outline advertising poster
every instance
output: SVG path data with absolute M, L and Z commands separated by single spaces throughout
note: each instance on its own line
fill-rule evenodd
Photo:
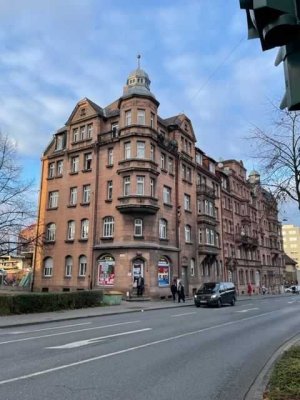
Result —
M 98 285 L 101 286 L 112 286 L 114 285 L 115 273 L 115 262 L 114 260 L 109 258 L 104 258 L 106 259 L 101 259 L 98 264 Z
M 163 258 L 159 260 L 158 265 L 158 286 L 161 287 L 168 287 L 170 283 L 170 278 L 169 280 L 170 272 L 170 267 L 169 262 L 165 259 Z

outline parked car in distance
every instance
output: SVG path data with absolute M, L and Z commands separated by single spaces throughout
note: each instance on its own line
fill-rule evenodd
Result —
M 220 307 L 225 304 L 229 304 L 234 306 L 236 301 L 236 290 L 234 284 L 231 282 L 206 282 L 208 283 L 203 283 L 201 287 L 197 290 L 194 296 L 194 302 L 196 307 L 200 307 L 202 305 L 214 305 Z
M 299 294 L 300 292 L 300 286 L 298 285 L 293 285 L 287 288 L 285 288 L 285 292 L 288 293 L 295 293 Z

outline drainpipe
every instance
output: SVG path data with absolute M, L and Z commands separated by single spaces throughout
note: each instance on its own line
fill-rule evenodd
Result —
M 95 285 L 95 279 L 96 261 L 94 258 L 94 247 L 96 244 L 97 216 L 98 204 L 99 172 L 99 159 L 100 147 L 98 143 L 98 138 L 95 146 L 96 152 L 96 169 L 95 178 L 94 197 L 94 201 L 92 213 L 93 229 L 93 238 L 92 236 L 93 245 L 91 249 L 91 258 L 92 263 L 90 280 L 89 287 L 92 291 Z
M 175 196 L 176 214 L 175 218 L 176 222 L 176 244 L 179 251 L 178 250 L 177 265 L 177 278 L 180 279 L 181 277 L 180 258 L 181 254 L 181 250 L 180 245 L 181 245 L 180 238 L 180 211 L 179 206 L 180 208 L 179 199 L 179 156 L 178 154 L 176 158 L 175 169 L 176 167 L 175 176 Z

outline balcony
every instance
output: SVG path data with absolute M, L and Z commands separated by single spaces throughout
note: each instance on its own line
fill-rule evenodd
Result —
M 159 175 L 158 169 L 158 165 L 153 161 L 148 159 L 144 159 L 130 158 L 132 159 L 123 160 L 119 162 L 119 167 L 117 171 L 118 174 L 123 173 L 127 173 L 135 171 L 149 172 L 155 175 Z
M 202 213 L 197 215 L 197 223 L 200 224 L 207 224 L 216 226 L 218 222 L 217 221 L 215 216 L 212 216 L 205 214 Z
M 220 249 L 218 247 L 210 245 L 204 244 L 198 244 L 198 252 L 199 254 L 208 255 L 218 255 L 220 253 Z
M 140 196 L 134 195 L 136 196 L 131 196 L 121 197 L 118 198 L 120 204 L 115 207 L 122 213 L 133 214 L 139 213 L 140 214 L 155 214 L 159 209 L 158 203 L 158 199 L 148 196 Z
M 196 188 L 198 196 L 199 195 L 205 195 L 215 200 L 216 196 L 214 189 L 211 188 L 206 185 L 202 184 L 197 184 L 197 188 Z
M 258 245 L 258 239 L 254 237 L 246 236 L 248 235 L 237 234 L 236 236 L 236 240 L 234 241 L 240 245 L 244 245 L 250 248 L 257 247 Z

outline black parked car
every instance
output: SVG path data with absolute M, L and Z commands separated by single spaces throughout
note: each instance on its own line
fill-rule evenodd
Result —
M 214 305 L 220 307 L 224 304 L 229 304 L 234 306 L 236 301 L 236 292 L 234 284 L 231 282 L 206 282 L 208 283 L 203 283 L 201 287 L 197 291 L 194 296 L 194 302 L 196 307 L 200 307 L 202 305 Z

